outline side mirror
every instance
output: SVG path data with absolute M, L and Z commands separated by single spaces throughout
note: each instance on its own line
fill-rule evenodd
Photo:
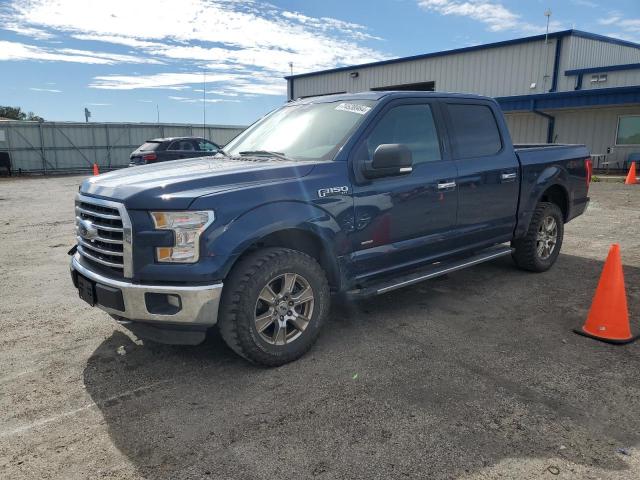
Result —
M 399 144 L 381 144 L 376 149 L 373 156 L 373 161 L 365 163 L 364 172 L 365 177 L 370 178 L 377 178 L 390 176 L 394 176 L 411 173 L 412 171 L 412 153 L 405 145 Z

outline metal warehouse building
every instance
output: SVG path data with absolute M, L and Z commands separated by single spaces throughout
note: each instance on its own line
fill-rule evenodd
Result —
M 625 168 L 629 153 L 640 152 L 640 44 L 575 30 L 559 32 L 476 46 L 286 77 L 289 99 L 370 90 L 417 90 L 473 93 L 495 97 L 504 110 L 514 143 L 585 143 L 593 154 L 596 168 Z

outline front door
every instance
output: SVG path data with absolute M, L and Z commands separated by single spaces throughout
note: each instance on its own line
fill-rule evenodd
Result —
M 351 163 L 355 169 L 361 169 L 364 162 L 371 160 L 377 147 L 382 144 L 404 144 L 412 153 L 413 169 L 411 173 L 399 176 L 378 179 L 354 184 L 354 232 L 352 236 L 352 262 L 355 276 L 362 279 L 418 264 L 445 251 L 447 241 L 456 224 L 457 192 L 455 188 L 456 168 L 441 142 L 439 104 L 423 99 L 403 99 L 391 103 L 377 115 L 352 153 Z

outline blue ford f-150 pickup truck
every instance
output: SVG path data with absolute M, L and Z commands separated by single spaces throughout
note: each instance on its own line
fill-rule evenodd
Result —
M 300 357 L 312 346 L 329 311 L 331 293 L 354 299 L 382 293 L 505 255 L 511 255 L 519 267 L 539 273 L 555 263 L 562 245 L 564 225 L 587 208 L 591 168 L 588 150 L 580 145 L 530 145 L 513 147 L 502 113 L 496 101 L 479 96 L 416 92 L 369 92 L 303 99 L 289 103 L 259 120 L 214 156 L 139 167 L 104 174 L 84 180 L 76 199 L 77 245 L 72 249 L 71 274 L 81 298 L 105 311 L 141 338 L 167 343 L 194 344 L 202 342 L 208 329 L 216 325 L 227 344 L 236 352 L 256 364 L 279 365 Z

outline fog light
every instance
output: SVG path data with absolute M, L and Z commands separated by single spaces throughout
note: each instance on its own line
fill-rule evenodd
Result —
M 159 315 L 174 315 L 182 309 L 180 296 L 175 294 L 153 293 L 150 292 L 145 294 L 145 302 L 148 313 Z

